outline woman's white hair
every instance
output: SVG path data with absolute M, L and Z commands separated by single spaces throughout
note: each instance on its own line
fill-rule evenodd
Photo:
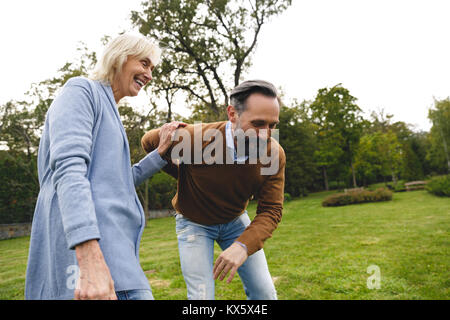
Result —
M 142 36 L 127 34 L 123 34 L 111 41 L 107 46 L 101 57 L 98 61 L 94 70 L 90 76 L 91 79 L 110 83 L 112 85 L 115 75 L 121 72 L 123 64 L 127 61 L 127 56 L 132 56 L 138 59 L 149 58 L 152 64 L 155 66 L 160 62 L 161 50 L 158 44 L 154 41 Z

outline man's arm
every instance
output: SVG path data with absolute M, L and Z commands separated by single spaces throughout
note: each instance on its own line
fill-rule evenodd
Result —
M 157 128 L 149 131 L 142 137 L 141 142 L 142 147 L 145 151 L 145 152 L 149 153 L 158 148 L 160 141 L 160 134 L 161 128 Z M 167 162 L 167 165 L 161 169 L 176 179 L 178 178 L 178 167 L 171 161 L 170 156 L 170 146 L 162 156 L 161 154 L 161 158 Z
M 281 220 L 284 196 L 285 164 L 285 157 L 284 150 L 279 146 L 279 169 L 276 174 L 268 177 L 261 188 L 258 194 L 258 199 L 257 214 L 251 223 L 241 235 L 229 248 L 222 252 L 215 262 L 213 270 L 215 280 L 220 276 L 220 280 L 224 279 L 228 272 L 230 272 L 227 282 L 231 281 L 238 269 L 245 261 L 248 257 L 262 248 L 265 240 L 271 236 Z
M 258 202 L 255 218 L 237 240 L 238 241 L 246 245 L 248 250 L 248 256 L 263 248 L 265 240 L 271 237 L 279 222 L 281 221 L 284 198 L 285 166 L 286 161 L 284 151 L 280 145 L 279 152 L 279 169 L 277 173 L 268 177 L 259 191 L 257 196 Z

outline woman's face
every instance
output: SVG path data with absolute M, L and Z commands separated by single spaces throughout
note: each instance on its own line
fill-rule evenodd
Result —
M 136 96 L 139 92 L 152 78 L 152 73 L 154 66 L 151 62 L 149 58 L 138 59 L 132 56 L 128 56 L 127 60 L 123 65 L 121 73 L 116 74 L 114 81 L 112 85 L 115 99 L 117 103 L 121 98 L 127 96 Z

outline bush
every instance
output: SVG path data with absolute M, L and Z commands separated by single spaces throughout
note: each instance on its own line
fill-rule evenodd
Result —
M 291 201 L 292 199 L 291 195 L 288 193 L 284 193 L 284 201 L 287 202 Z
M 0 181 L 3 181 L 0 185 L 0 224 L 20 223 L 31 222 L 35 208 L 36 201 L 39 190 L 39 186 L 36 173 L 31 170 L 23 169 L 29 166 L 26 162 L 28 156 L 18 153 L 15 154 L 8 151 L 0 151 Z M 37 168 L 34 161 L 32 163 L 33 168 Z
M 387 201 L 392 200 L 392 192 L 384 188 L 379 188 L 374 191 L 364 190 L 353 191 L 346 193 L 339 193 L 331 195 L 324 199 L 321 206 L 343 206 L 353 204 L 362 203 L 383 201 Z
M 400 181 L 396 183 L 398 184 L 388 184 L 386 185 L 388 189 L 394 192 L 405 192 L 407 190 L 405 185 L 403 184 L 405 183 Z
M 443 196 L 450 197 L 450 175 L 446 175 L 448 176 L 438 177 L 433 179 L 429 182 L 427 183 L 426 187 L 425 187 L 427 191 L 438 196 Z
M 149 209 L 163 209 L 172 208 L 171 201 L 175 194 L 177 190 L 177 180 L 172 177 L 164 172 L 160 172 L 151 177 L 149 184 Z
M 394 192 L 405 192 L 407 190 L 405 185 L 403 184 L 405 183 L 399 183 L 401 182 L 397 183 L 394 187 Z

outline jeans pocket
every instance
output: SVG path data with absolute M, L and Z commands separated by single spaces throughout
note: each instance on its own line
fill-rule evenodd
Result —
M 245 210 L 234 222 L 239 225 L 244 229 L 251 223 L 251 221 L 248 215 L 247 210 Z
M 188 232 L 189 225 L 186 220 L 182 215 L 178 214 L 176 216 L 176 233 L 178 237 L 182 236 L 187 230 Z

